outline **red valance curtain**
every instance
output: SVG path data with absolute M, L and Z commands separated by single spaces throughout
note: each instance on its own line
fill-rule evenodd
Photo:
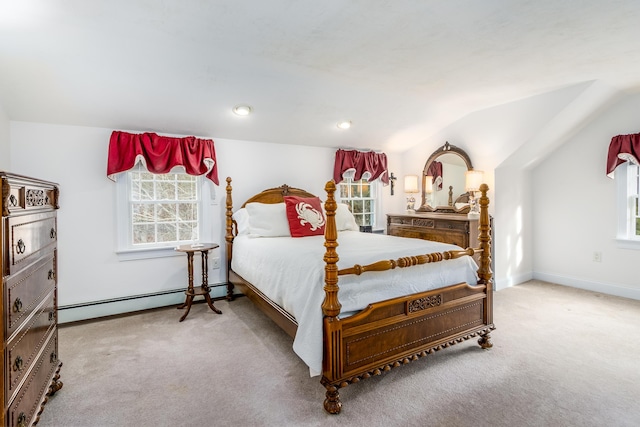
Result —
M 429 167 L 427 171 L 427 175 L 433 177 L 432 182 L 434 190 L 441 190 L 443 183 L 443 167 L 442 163 L 434 160 Z
M 192 136 L 182 138 L 162 136 L 152 133 L 132 134 L 115 130 L 111 136 L 109 145 L 107 175 L 109 179 L 115 180 L 114 174 L 132 169 L 138 161 L 142 161 L 149 172 L 159 174 L 168 173 L 174 166 L 183 166 L 187 174 L 196 176 L 204 175 L 218 186 L 219 184 L 215 152 L 213 140 L 196 138 Z
M 353 170 L 355 171 L 353 179 L 356 181 L 361 179 L 366 172 L 370 174 L 367 180 L 370 182 L 378 178 L 386 185 L 390 182 L 387 167 L 387 159 L 386 154 L 382 153 L 368 152 L 363 152 L 355 150 L 344 150 L 340 149 L 336 151 L 334 170 L 334 182 L 337 184 L 343 180 L 343 175 L 346 171 Z
M 631 134 L 627 135 L 619 135 L 612 138 L 609 148 L 607 159 L 607 176 L 613 178 L 614 171 L 618 165 L 628 161 L 640 165 L 640 134 Z

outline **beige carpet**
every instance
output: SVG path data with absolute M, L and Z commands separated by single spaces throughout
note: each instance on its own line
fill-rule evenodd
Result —
M 344 411 L 338 416 L 327 415 L 322 408 L 325 390 L 291 349 L 292 340 L 244 298 L 216 304 L 224 313 L 216 315 L 203 304 L 195 304 L 185 322 L 178 323 L 181 312 L 171 307 L 129 316 L 61 327 L 59 353 L 64 365 L 60 376 L 65 386 L 47 403 L 39 425 L 50 426 L 482 426 L 640 426 L 640 302 L 534 281 L 495 293 L 493 348 L 485 352 L 472 340 L 341 390 Z

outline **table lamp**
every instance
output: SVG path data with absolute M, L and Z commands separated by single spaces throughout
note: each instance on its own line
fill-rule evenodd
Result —
M 404 182 L 404 191 L 408 194 L 407 201 L 407 213 L 415 213 L 415 197 L 412 195 L 419 192 L 418 187 L 418 176 L 414 175 L 406 175 Z
M 469 198 L 470 210 L 468 214 L 468 218 L 475 219 L 479 219 L 479 212 L 477 204 L 475 198 L 475 192 L 478 191 L 483 180 L 483 171 L 470 170 L 465 173 L 465 189 L 469 194 Z

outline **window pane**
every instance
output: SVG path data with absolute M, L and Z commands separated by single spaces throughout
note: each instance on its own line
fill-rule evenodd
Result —
M 349 186 L 347 185 L 340 185 L 340 198 L 343 199 L 349 198 Z
M 140 184 L 140 196 L 139 200 L 154 200 L 155 195 L 154 190 L 154 182 L 152 181 L 142 181 Z
M 151 223 L 155 222 L 154 208 L 154 204 L 132 204 L 132 221 L 134 224 L 143 223 Z
M 177 229 L 176 224 L 170 223 L 157 223 L 157 242 L 170 242 L 177 241 Z
M 185 203 L 180 203 L 178 206 L 178 221 L 190 221 L 197 220 L 197 205 Z
M 364 224 L 362 225 L 373 225 L 372 220 L 372 215 L 368 214 L 363 216 L 363 220 Z
M 175 181 L 176 177 L 176 174 L 154 174 L 154 179 L 157 181 Z
M 199 233 L 198 226 L 196 222 L 180 222 L 178 228 L 178 240 L 182 241 L 189 240 L 195 241 L 199 239 Z
M 176 188 L 174 182 L 156 182 L 156 200 L 175 200 L 176 196 Z M 158 175 L 161 176 L 163 175 Z
M 362 184 L 362 197 L 369 198 L 367 197 L 371 197 L 370 184 L 365 181 L 363 181 Z
M 367 213 L 371 213 L 372 211 L 372 201 L 370 200 L 365 200 L 363 201 L 364 205 L 364 209 L 363 212 Z
M 157 220 L 162 222 L 169 221 L 177 221 L 177 204 L 171 204 L 157 204 L 156 215 Z
M 196 200 L 197 198 L 196 185 L 196 181 L 178 181 L 177 184 L 177 200 Z
M 361 197 L 359 185 L 356 183 L 357 184 L 353 184 L 349 187 L 351 187 L 351 197 Z
M 133 244 L 155 243 L 155 224 L 144 224 L 142 225 L 133 225 Z
M 363 201 L 361 200 L 354 200 L 352 203 L 352 211 L 354 214 L 358 214 L 363 212 Z

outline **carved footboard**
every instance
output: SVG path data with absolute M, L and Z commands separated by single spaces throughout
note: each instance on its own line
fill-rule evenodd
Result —
M 487 185 L 482 185 L 480 238 L 481 248 L 424 255 L 393 260 L 384 260 L 365 266 L 358 265 L 339 271 L 336 266 L 338 259 L 334 215 L 335 215 L 334 184 L 330 181 L 326 187 L 328 197 L 325 206 L 327 217 L 325 236 L 325 299 L 322 306 L 324 315 L 324 350 L 322 383 L 327 389 L 324 407 L 329 413 L 336 414 L 342 410 L 338 389 L 365 378 L 376 375 L 451 345 L 476 336 L 480 336 L 479 343 L 482 348 L 491 348 L 489 332 L 495 328 L 492 322 L 492 293 L 489 249 L 490 245 L 488 211 Z M 481 252 L 481 265 L 478 273 L 479 285 L 473 286 L 463 283 L 372 304 L 356 315 L 342 319 L 337 317 L 341 307 L 338 297 L 338 276 L 349 274 L 360 274 L 397 268 L 402 268 L 474 254 Z

